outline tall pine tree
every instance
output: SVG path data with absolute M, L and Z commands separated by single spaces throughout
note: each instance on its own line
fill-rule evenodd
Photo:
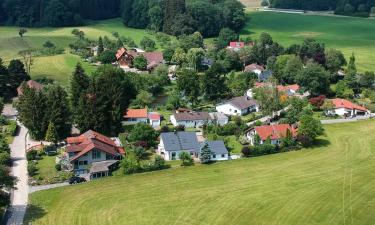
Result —
M 48 125 L 52 123 L 56 131 L 58 140 L 62 140 L 71 134 L 71 115 L 66 91 L 60 86 L 56 85 L 53 85 L 46 88 L 46 106 L 47 104 L 45 123 Z
M 357 71 L 355 63 L 355 57 L 353 52 L 352 54 L 347 67 L 345 76 L 344 80 L 347 85 L 348 86 L 353 89 L 354 89 L 358 88 Z
M 90 80 L 88 76 L 85 73 L 85 72 L 80 63 L 79 62 L 76 66 L 75 70 L 72 75 L 70 83 L 70 91 L 71 95 L 70 98 L 72 109 L 74 112 L 76 110 L 79 104 L 79 100 L 81 96 L 81 94 L 85 92 L 87 89 L 89 85 Z

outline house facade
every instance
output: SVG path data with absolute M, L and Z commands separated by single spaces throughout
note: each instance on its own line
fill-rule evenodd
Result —
M 77 137 L 67 137 L 67 145 L 65 149 L 65 157 L 72 166 L 73 170 L 76 175 L 90 173 L 90 168 L 94 163 L 107 161 L 120 160 L 125 153 L 124 148 L 122 148 L 118 142 L 113 140 L 110 138 L 91 130 L 90 130 Z M 110 170 L 107 168 L 103 168 L 109 170 L 101 171 L 95 171 L 95 173 L 107 172 Z M 106 174 L 108 175 L 108 173 L 103 173 Z
M 188 132 L 182 131 L 184 132 L 172 132 L 162 133 L 160 136 L 160 141 L 158 147 L 157 154 L 161 155 L 164 159 L 168 161 L 173 160 L 179 160 L 179 154 L 182 152 L 186 152 L 190 154 L 193 158 L 200 159 L 200 150 L 204 143 L 199 143 L 195 132 Z M 228 152 L 224 144 L 224 142 L 219 140 L 220 141 L 207 141 L 208 145 L 211 151 L 211 161 L 219 161 L 228 160 L 229 158 Z
M 292 136 L 292 137 L 296 138 L 297 134 L 297 129 L 288 124 L 274 124 L 276 125 L 271 125 L 257 126 L 251 129 L 247 132 L 246 136 L 249 141 L 251 145 L 255 145 L 256 139 L 258 135 L 259 139 L 259 144 L 263 144 L 268 138 L 271 140 L 271 144 L 277 145 L 281 143 L 281 140 L 287 136 L 288 130 Z
M 192 112 L 176 112 L 172 115 L 170 116 L 170 120 L 173 125 L 175 126 L 179 126 L 181 125 L 186 127 L 189 128 L 195 127 L 196 128 L 201 127 L 205 124 L 211 123 L 212 121 L 211 117 L 210 117 L 209 113 L 205 112 L 194 112 L 190 111 Z
M 152 127 L 159 127 L 161 124 L 161 115 L 158 113 L 154 112 L 150 112 L 148 115 L 149 123 Z
M 334 106 L 335 107 L 327 112 L 325 112 L 329 115 L 337 115 L 346 117 L 361 116 L 369 115 L 370 113 L 370 111 L 364 107 L 353 103 L 345 99 L 336 98 L 331 100 Z
M 252 112 L 257 112 L 259 111 L 259 107 L 257 101 L 247 96 L 239 96 L 241 97 L 236 97 L 220 104 L 215 107 L 217 111 L 226 115 L 236 115 L 241 116 L 246 115 Z

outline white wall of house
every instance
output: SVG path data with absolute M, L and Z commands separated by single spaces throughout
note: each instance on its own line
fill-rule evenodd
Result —
M 241 116 L 246 115 L 252 112 L 257 112 L 259 111 L 259 107 L 257 106 L 252 106 L 248 108 L 242 110 L 232 105 L 227 103 L 228 104 L 225 104 L 217 105 L 216 108 L 217 111 L 223 113 L 227 115 L 236 115 Z
M 213 153 L 211 156 L 211 160 L 214 161 L 221 161 L 228 160 L 229 158 L 228 154 L 217 154 Z
M 216 106 L 216 110 L 221 113 L 223 113 L 227 115 L 242 115 L 241 109 L 239 109 L 230 104 L 221 104 Z
M 150 118 L 149 122 L 152 127 L 156 127 L 160 126 L 161 122 L 160 120 L 151 120 Z
M 367 111 L 356 110 L 354 109 L 355 110 L 344 108 L 339 108 L 332 110 L 328 111 L 328 113 L 326 114 L 332 115 L 336 114 L 340 116 L 345 116 L 345 115 L 349 116 L 358 115 L 367 115 L 370 113 Z
M 90 166 L 93 162 L 98 162 L 107 160 L 107 153 L 103 151 L 98 150 L 99 153 L 100 151 L 100 155 L 95 155 L 100 157 L 93 157 L 93 152 L 95 149 L 91 151 L 77 159 L 73 162 L 72 163 L 74 167 L 74 170 L 88 170 Z M 78 167 L 74 166 L 76 161 L 77 163 L 78 161 Z M 70 158 L 74 157 L 75 156 L 71 156 Z
M 130 125 L 139 123 L 143 122 L 144 123 L 148 123 L 148 118 L 130 118 L 132 119 L 127 119 L 122 122 L 123 125 Z
M 157 154 L 161 155 L 167 161 L 175 160 L 179 160 L 179 156 L 180 152 L 188 152 L 193 158 L 195 151 L 193 150 L 189 150 L 171 151 L 166 151 L 164 147 L 164 144 L 162 140 L 160 140 L 160 142 L 158 146 Z
M 170 118 L 171 123 L 175 126 L 183 125 L 186 128 L 201 127 L 205 124 L 209 123 L 212 121 L 204 120 L 193 120 L 195 121 L 187 120 L 181 120 L 177 121 L 174 116 L 175 115 L 171 115 Z
M 252 131 L 247 132 L 246 137 L 248 140 L 250 144 L 250 145 L 254 146 L 256 131 L 254 130 L 250 130 Z M 273 139 L 275 140 L 271 140 L 271 144 L 275 144 L 274 145 L 280 144 L 280 140 L 278 139 Z M 262 144 L 265 142 L 262 140 L 260 140 L 260 144 Z

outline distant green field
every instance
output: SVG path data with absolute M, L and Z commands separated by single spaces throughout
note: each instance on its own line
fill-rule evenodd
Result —
M 285 46 L 295 43 L 302 43 L 303 40 L 308 37 L 314 38 L 326 44 L 326 48 L 336 48 L 342 50 L 348 59 L 353 51 L 356 56 L 358 70 L 363 71 L 370 70 L 375 72 L 375 20 L 371 19 L 325 16 L 311 16 L 292 14 L 269 12 L 249 12 L 250 19 L 246 27 L 241 33 L 243 35 L 249 35 L 254 39 L 258 38 L 261 32 L 267 32 L 271 34 L 275 41 L 279 42 Z
M 68 85 L 69 77 L 73 70 L 76 63 L 82 60 L 79 57 L 69 54 L 68 44 L 75 42 L 75 38 L 70 32 L 76 27 L 62 28 L 28 28 L 28 31 L 22 39 L 18 35 L 19 28 L 15 27 L 8 27 L 0 26 L 0 56 L 3 60 L 8 61 L 14 58 L 19 58 L 18 53 L 19 51 L 31 48 L 41 48 L 44 42 L 48 40 L 60 47 L 66 48 L 65 54 L 49 57 L 38 57 L 34 59 L 34 64 L 31 71 L 31 76 L 34 78 L 45 76 L 54 79 L 64 85 Z M 87 37 L 91 39 L 96 39 L 100 36 L 106 35 L 112 39 L 112 32 L 117 32 L 121 35 L 133 38 L 137 45 L 144 36 L 154 37 L 144 30 L 125 27 L 122 23 L 120 19 L 112 19 L 98 22 L 94 22 L 87 26 L 77 28 L 84 31 Z M 94 70 L 94 67 L 89 65 L 87 62 L 83 66 L 90 72 Z
M 298 151 L 247 159 L 236 160 L 208 165 L 197 165 L 187 168 L 177 168 L 161 171 L 122 177 L 113 177 L 90 182 L 85 184 L 48 190 L 31 194 L 30 199 L 30 208 L 27 213 L 26 223 L 60 225 L 58 224 L 105 225 L 129 224 L 166 225 L 172 224 L 187 225 L 226 225 L 230 224 L 241 225 L 255 224 L 274 225 L 315 225 L 320 224 L 343 225 L 348 224 L 374 225 L 375 197 L 375 120 L 369 121 L 325 126 L 327 135 L 320 140 L 320 146 Z

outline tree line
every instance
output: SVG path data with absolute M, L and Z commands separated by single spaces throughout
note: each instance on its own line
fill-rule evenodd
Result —
M 79 0 L 75 1 L 53 0 L 0 0 L 0 22 L 11 25 L 30 27 L 50 26 L 54 27 L 82 25 L 85 19 L 89 19 L 98 20 L 119 17 L 121 16 L 125 25 L 136 28 L 146 28 L 157 31 L 162 31 L 173 35 L 190 34 L 197 30 L 204 36 L 214 36 L 218 34 L 221 28 L 228 27 L 236 31 L 240 30 L 246 22 L 246 16 L 244 10 L 244 6 L 238 0 L 219 0 L 215 1 L 181 0 L 114 0 L 110 1 L 102 0 Z
M 334 10 L 335 14 L 353 16 L 357 16 L 368 17 L 370 13 L 375 13 L 375 0 L 271 0 L 270 3 L 272 7 L 279 8 L 292 9 L 311 10 L 315 11 L 316 10 Z

